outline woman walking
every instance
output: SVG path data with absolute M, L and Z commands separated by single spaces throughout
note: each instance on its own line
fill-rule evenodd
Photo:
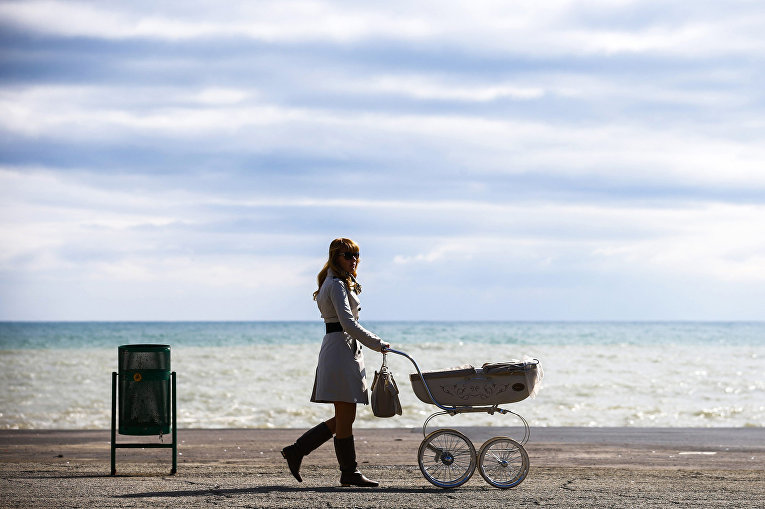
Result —
M 298 481 L 302 482 L 299 470 L 303 458 L 334 436 L 334 445 L 341 474 L 340 483 L 344 486 L 376 487 L 380 483 L 368 479 L 358 470 L 357 466 L 352 426 L 355 419 L 357 403 L 369 404 L 362 348 L 358 343 L 379 352 L 390 347 L 389 343 L 383 341 L 376 335 L 362 327 L 358 322 L 360 284 L 356 280 L 359 257 L 359 246 L 351 239 L 339 238 L 331 241 L 328 260 L 317 276 L 318 288 L 313 294 L 325 323 L 326 331 L 320 350 L 311 401 L 318 403 L 331 403 L 334 407 L 334 417 L 319 424 L 305 433 L 293 444 L 281 450 L 291 472 Z

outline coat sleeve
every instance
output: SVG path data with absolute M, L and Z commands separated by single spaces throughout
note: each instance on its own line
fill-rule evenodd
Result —
M 376 335 L 362 327 L 354 317 L 350 305 L 345 284 L 341 280 L 337 279 L 331 284 L 330 296 L 339 320 L 342 326 L 344 331 L 370 349 L 380 352 L 382 347 L 382 340 Z

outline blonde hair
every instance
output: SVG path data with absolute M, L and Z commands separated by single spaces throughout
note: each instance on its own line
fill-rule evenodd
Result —
M 320 289 L 327 276 L 330 268 L 336 276 L 344 281 L 347 289 L 355 291 L 357 294 L 361 293 L 361 285 L 355 281 L 356 273 L 356 269 L 351 273 L 345 272 L 340 266 L 337 261 L 341 253 L 349 252 L 359 254 L 359 247 L 353 240 L 346 238 L 336 238 L 330 243 L 328 259 L 319 273 L 317 277 L 318 289 L 313 294 L 313 299 L 316 300 Z

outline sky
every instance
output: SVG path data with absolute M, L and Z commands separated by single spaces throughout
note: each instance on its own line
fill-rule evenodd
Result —
M 320 317 L 311 296 L 331 239 L 349 236 L 361 246 L 362 320 L 765 320 L 765 4 L 759 1 L 400 1 L 116 1 L 0 0 L 0 320 L 314 320 Z

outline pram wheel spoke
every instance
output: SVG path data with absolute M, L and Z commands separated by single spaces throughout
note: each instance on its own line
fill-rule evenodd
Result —
M 469 480 L 475 470 L 477 457 L 475 449 L 471 441 L 464 434 L 452 429 L 439 429 L 429 434 L 420 445 L 418 453 L 418 461 L 421 472 L 426 479 L 437 487 L 450 488 L 460 486 Z
M 511 488 L 521 483 L 529 472 L 529 460 L 527 452 L 521 444 L 508 437 L 494 437 L 481 446 L 478 457 L 478 469 L 481 476 L 491 485 L 497 488 L 504 489 Z

